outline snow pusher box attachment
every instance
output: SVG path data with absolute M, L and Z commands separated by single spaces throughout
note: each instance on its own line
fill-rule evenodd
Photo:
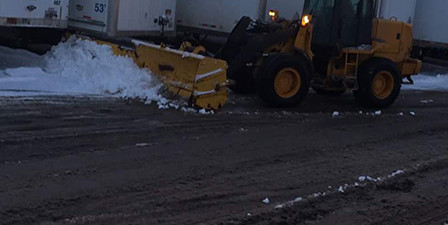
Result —
M 154 74 L 167 86 L 169 91 L 175 95 L 187 99 L 190 105 L 199 108 L 210 110 L 218 110 L 227 103 L 227 63 L 222 60 L 207 57 L 197 54 L 169 48 L 163 45 L 157 45 L 142 41 L 136 40 L 132 40 L 120 43 L 116 42 L 97 39 L 96 43 L 110 45 L 115 55 L 131 57 L 138 66 L 142 68 L 147 68 Z

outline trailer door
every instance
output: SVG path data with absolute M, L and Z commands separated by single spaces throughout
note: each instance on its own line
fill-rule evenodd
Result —
M 75 27 L 83 29 L 101 32 L 107 32 L 109 7 L 112 7 L 107 0 L 70 0 L 69 13 L 69 26 Z
M 160 17 L 165 15 L 168 22 L 165 27 L 165 31 L 174 31 L 174 18 L 176 7 L 176 0 L 135 0 L 131 1 L 127 0 L 121 0 L 119 7 L 119 11 L 117 29 L 119 31 L 157 31 L 161 30 L 161 26 L 158 23 Z

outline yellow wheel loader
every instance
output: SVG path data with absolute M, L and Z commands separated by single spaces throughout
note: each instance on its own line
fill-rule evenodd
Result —
M 276 11 L 269 12 L 275 23 L 263 23 L 244 16 L 236 26 L 221 50 L 212 56 L 201 46 L 196 47 L 188 43 L 184 43 L 179 51 L 162 46 L 156 46 L 144 43 L 134 42 L 132 53 L 119 46 L 114 47 L 117 54 L 132 55 L 138 64 L 163 77 L 172 92 L 189 98 L 191 104 L 208 109 L 218 109 L 225 104 L 227 95 L 226 86 L 232 84 L 232 89 L 246 92 L 253 89 L 269 106 L 282 107 L 297 106 L 305 97 L 311 87 L 319 94 L 336 95 L 352 90 L 356 99 L 362 105 L 376 107 L 386 107 L 392 104 L 398 96 L 403 83 L 412 83 L 411 75 L 418 74 L 421 68 L 421 61 L 410 58 L 412 47 L 412 26 L 402 22 L 374 18 L 375 1 L 369 0 L 306 0 L 304 14 L 300 20 L 294 21 L 279 20 Z M 226 82 L 227 77 L 234 82 Z
M 375 1 L 369 0 L 307 0 L 305 4 L 304 15 L 300 21 L 279 21 L 273 24 L 267 24 L 255 23 L 248 18 L 243 18 L 232 33 L 228 42 L 218 57 L 229 62 L 228 77 L 236 81 L 234 87 L 235 91 L 246 91 L 250 89 L 255 89 L 259 96 L 268 104 L 274 106 L 295 106 L 303 100 L 311 86 L 318 94 L 333 95 L 339 95 L 348 90 L 353 91 L 357 101 L 363 105 L 377 107 L 386 107 L 393 103 L 399 95 L 402 83 L 412 83 L 411 75 L 418 74 L 421 68 L 421 61 L 410 58 L 412 47 L 412 26 L 402 22 L 374 18 L 375 6 Z M 273 21 L 278 18 L 277 12 L 272 11 Z

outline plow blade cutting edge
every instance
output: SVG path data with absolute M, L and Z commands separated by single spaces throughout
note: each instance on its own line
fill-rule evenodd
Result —
M 215 110 L 219 109 L 226 104 L 227 98 L 227 79 L 226 75 L 227 65 L 226 61 L 211 58 L 200 55 L 173 49 L 140 41 L 133 40 L 131 48 L 97 40 L 98 44 L 105 44 L 110 46 L 116 55 L 132 57 L 136 64 L 143 68 L 148 68 L 153 74 L 157 75 L 168 88 L 169 91 L 177 96 L 187 99 L 190 105 L 195 107 L 202 108 L 209 110 Z

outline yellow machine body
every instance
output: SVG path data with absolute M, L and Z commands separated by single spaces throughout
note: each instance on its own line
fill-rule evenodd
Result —
M 222 60 L 203 56 L 197 53 L 206 52 L 202 46 L 195 47 L 188 43 L 184 43 L 180 50 L 171 49 L 167 47 L 134 40 L 131 48 L 122 47 L 112 43 L 97 41 L 100 43 L 107 44 L 111 46 L 115 54 L 132 57 L 140 67 L 147 68 L 161 79 L 167 86 L 169 91 L 188 100 L 191 105 L 201 108 L 216 110 L 225 105 L 227 100 L 227 72 L 228 64 Z M 402 78 L 407 78 L 411 81 L 410 76 L 419 73 L 422 65 L 421 61 L 410 58 L 412 47 L 412 26 L 402 22 L 378 19 L 373 19 L 371 45 L 346 48 L 341 49 L 338 54 L 329 60 L 326 69 L 326 74 L 320 74 L 325 78 L 322 89 L 331 91 L 348 90 L 346 89 L 358 90 L 358 72 L 361 65 L 368 60 L 374 58 L 381 58 L 386 59 L 394 63 L 400 71 Z M 308 15 L 302 22 L 299 31 L 285 42 L 275 44 L 263 50 L 266 55 L 273 53 L 286 53 L 294 55 L 299 51 L 305 56 L 305 60 L 311 65 L 315 56 L 312 50 L 313 40 L 313 30 L 312 17 Z M 261 56 L 254 65 L 260 66 L 265 58 Z M 336 80 L 344 80 L 343 85 Z M 290 24 L 284 24 L 286 28 Z

